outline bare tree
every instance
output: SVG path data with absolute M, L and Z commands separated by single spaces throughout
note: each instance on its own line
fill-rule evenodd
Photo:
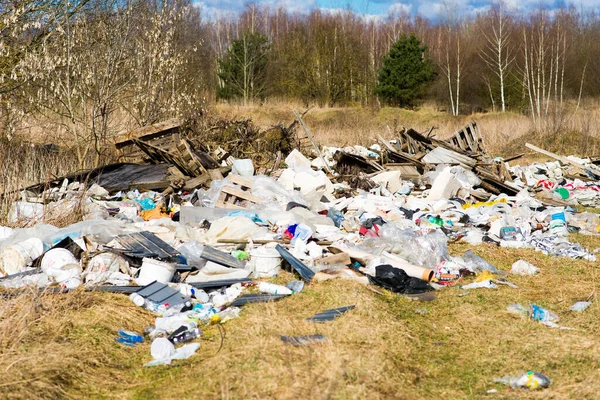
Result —
M 502 112 L 506 112 L 505 87 L 505 83 L 506 77 L 516 57 L 516 52 L 510 41 L 512 30 L 512 19 L 506 8 L 506 3 L 502 0 L 493 3 L 488 13 L 488 18 L 484 23 L 488 29 L 481 28 L 481 32 L 485 40 L 484 47 L 480 50 L 479 55 L 487 67 L 498 77 L 499 83 L 501 108 Z M 492 100 L 492 103 L 494 103 L 489 79 L 486 79 Z
M 127 65 L 128 54 L 127 47 L 131 40 L 131 2 L 122 2 L 114 0 L 114 2 L 95 3 L 93 8 L 86 9 L 73 18 L 57 21 L 53 28 L 53 34 L 45 38 L 35 51 L 29 52 L 21 61 L 15 70 L 27 83 L 27 99 L 32 103 L 37 105 L 37 111 L 62 128 L 68 135 L 64 143 L 76 149 L 79 163 L 82 168 L 91 150 L 95 152 L 94 164 L 98 165 L 105 142 L 110 132 L 110 119 L 128 82 Z

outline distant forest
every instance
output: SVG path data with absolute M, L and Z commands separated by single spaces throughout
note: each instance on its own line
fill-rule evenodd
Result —
M 582 100 L 600 97 L 600 16 L 593 12 L 582 12 L 573 7 L 550 11 L 542 6 L 526 14 L 515 12 L 501 2 L 496 2 L 484 13 L 474 16 L 457 15 L 449 6 L 437 22 L 400 13 L 380 18 L 367 17 L 350 11 L 326 12 L 316 9 L 308 14 L 292 13 L 282 9 L 253 4 L 234 17 L 209 20 L 188 0 L 53 0 L 17 1 L 0 0 L 0 102 L 4 130 L 8 131 L 27 115 L 42 115 L 56 121 L 78 141 L 99 143 L 120 126 L 119 118 L 127 118 L 143 125 L 193 110 L 213 101 L 260 102 L 271 100 L 291 100 L 309 105 L 332 106 L 380 106 L 385 104 L 374 92 L 384 57 L 403 34 L 414 34 L 426 49 L 423 56 L 432 61 L 435 74 L 422 99 L 453 115 L 478 111 L 512 111 L 529 115 L 534 123 L 565 107 L 578 107 Z

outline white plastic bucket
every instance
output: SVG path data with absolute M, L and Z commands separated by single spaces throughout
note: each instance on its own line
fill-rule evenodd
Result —
M 47 273 L 50 269 L 57 270 L 80 269 L 80 263 L 69 250 L 61 248 L 55 248 L 50 250 L 46 253 L 42 259 L 41 266 L 42 271 Z
M 166 284 L 170 282 L 175 272 L 175 268 L 167 263 L 149 258 L 143 258 L 138 278 L 136 279 L 136 283 L 141 286 L 145 286 L 155 281 Z
M 80 276 L 81 272 L 81 266 L 79 262 L 69 250 L 61 248 L 56 248 L 48 251 L 44 254 L 40 267 L 53 281 L 60 284 L 63 288 L 72 289 L 81 285 L 81 280 Z
M 255 278 L 269 277 L 273 277 L 278 275 L 281 269 L 282 259 L 278 251 L 275 248 L 259 247 L 250 252 L 251 259 L 250 264 Z
M 10 275 L 18 272 L 29 264 L 43 253 L 43 242 L 37 238 L 31 238 L 21 242 L 17 243 L 3 249 L 0 253 L 0 265 L 2 270 L 8 275 Z

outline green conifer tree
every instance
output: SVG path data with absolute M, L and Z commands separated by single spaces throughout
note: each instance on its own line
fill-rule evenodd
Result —
M 267 36 L 257 33 L 251 33 L 247 32 L 240 38 L 233 41 L 224 57 L 218 60 L 219 67 L 218 72 L 219 81 L 218 96 L 224 99 L 242 98 L 245 104 L 248 100 L 264 97 L 264 93 L 266 84 L 266 72 L 268 64 L 268 53 L 270 49 Z
M 373 91 L 380 99 L 388 104 L 403 107 L 414 107 L 416 103 L 424 94 L 427 87 L 433 80 L 435 76 L 435 71 L 433 63 L 425 57 L 426 46 L 422 45 L 419 39 L 412 35 L 402 35 L 392 46 L 390 50 L 383 60 L 383 64 L 378 73 L 378 81 Z

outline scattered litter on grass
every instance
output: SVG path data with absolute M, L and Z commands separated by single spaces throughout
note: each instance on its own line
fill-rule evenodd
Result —
M 550 379 L 546 376 L 537 372 L 530 371 L 518 376 L 507 376 L 500 378 L 494 379 L 494 383 L 500 383 L 509 386 L 514 389 L 524 389 L 535 390 L 548 388 L 552 383 Z
M 304 346 L 317 343 L 323 343 L 331 341 L 326 337 L 319 334 L 314 335 L 300 336 L 281 336 L 281 340 L 285 343 L 295 346 Z
M 572 306 L 570 308 L 571 311 L 582 312 L 586 310 L 592 303 L 587 301 L 581 301 L 576 303 Z
M 205 141 L 179 130 L 180 123 L 171 121 L 165 131 L 160 124 L 131 132 L 116 139 L 116 147 L 135 163 L 119 163 L 63 177 L 3 195 L 14 201 L 9 220 L 29 228 L 0 227 L 0 287 L 7 291 L 50 288 L 58 293 L 79 288 L 128 294 L 133 304 L 157 316 L 155 325 L 144 329 L 146 337 L 121 328 L 115 341 L 126 346 L 148 346 L 154 360 L 145 365 L 169 364 L 173 360 L 191 357 L 200 347 L 204 326 L 223 324 L 239 316 L 243 306 L 281 300 L 293 302 L 298 293 L 332 279 L 350 280 L 381 295 L 400 294 L 410 300 L 437 301 L 439 292 L 456 285 L 464 290 L 495 289 L 502 285 L 520 289 L 508 280 L 508 273 L 469 249 L 457 257 L 448 253 L 448 243 L 463 242 L 474 248 L 483 243 L 509 249 L 531 248 L 552 256 L 595 261 L 596 254 L 569 240 L 568 233 L 597 234 L 600 221 L 598 214 L 577 211 L 576 206 L 600 206 L 600 169 L 591 160 L 559 156 L 527 144 L 530 149 L 550 157 L 554 161 L 519 166 L 488 155 L 476 124 L 471 123 L 447 140 L 439 140 L 408 128 L 389 141 L 380 136 L 375 146 L 321 147 L 302 148 L 294 130 L 299 121 L 262 133 L 245 120 L 216 124 L 226 136 L 210 135 Z M 512 304 L 507 310 L 554 328 L 570 329 L 557 325 L 558 315 L 541 307 Z M 72 215 L 78 209 L 84 220 L 62 228 L 42 223 L 52 217 Z M 355 305 L 323 311 L 306 320 L 313 322 L 332 321 Z M 527 277 L 541 271 L 526 260 L 516 261 L 509 272 Z M 282 337 L 283 342 L 299 345 L 329 340 L 321 335 Z M 282 268 L 297 275 L 287 286 L 276 280 Z M 579 302 L 570 309 L 582 312 L 591 303 Z M 414 313 L 429 314 L 428 309 L 416 308 Z M 263 136 L 277 136 L 266 145 Z M 264 148 L 254 147 L 258 140 Z

